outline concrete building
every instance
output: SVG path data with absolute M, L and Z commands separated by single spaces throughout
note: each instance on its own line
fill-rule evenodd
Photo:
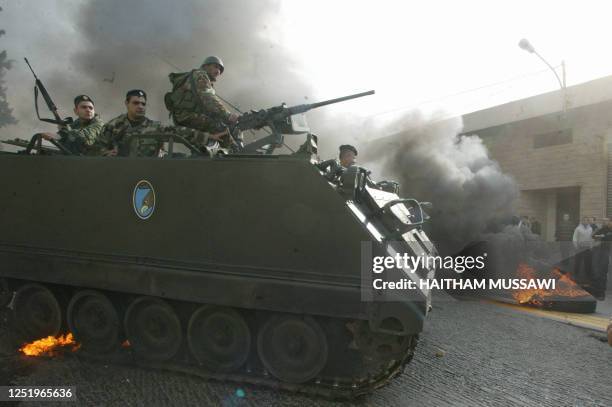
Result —
M 612 216 L 612 104 L 612 76 L 566 88 L 565 92 L 559 90 L 464 115 L 464 134 L 478 134 L 489 148 L 491 156 L 498 161 L 503 171 L 513 176 L 518 183 L 521 193 L 516 211 L 518 215 L 534 216 L 541 222 L 543 235 L 548 240 L 554 240 L 556 226 L 564 213 L 570 214 L 572 220 L 577 224 L 582 216 Z

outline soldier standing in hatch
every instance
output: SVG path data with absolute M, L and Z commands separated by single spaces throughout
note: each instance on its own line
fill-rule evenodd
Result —
M 126 154 L 129 149 L 135 147 L 137 150 L 137 156 L 156 157 L 162 144 L 156 140 L 143 138 L 137 139 L 137 145 L 131 146 L 124 145 L 129 141 L 126 136 L 128 132 L 154 127 L 160 126 L 159 122 L 153 121 L 145 116 L 146 110 L 147 95 L 144 91 L 136 89 L 127 91 L 125 103 L 127 112 L 109 121 L 102 129 L 99 139 L 99 144 L 102 150 L 102 154 L 108 156 L 114 156 Z
M 219 124 L 237 122 L 238 115 L 229 111 L 215 94 L 214 83 L 224 70 L 223 62 L 217 56 L 210 56 L 204 60 L 201 67 L 190 72 L 178 74 L 170 74 L 170 79 L 173 85 L 173 90 L 167 94 L 165 98 L 166 104 L 175 124 L 204 132 L 210 133 L 207 138 L 198 144 L 205 144 L 209 138 L 220 142 L 228 133 L 219 130 Z
M 356 157 L 358 153 L 355 147 L 351 145 L 341 145 L 339 148 L 339 162 L 342 167 L 346 169 L 356 163 Z
M 67 148 L 74 153 L 86 155 L 92 155 L 97 153 L 96 142 L 104 125 L 103 121 L 99 118 L 95 111 L 93 100 L 88 95 L 80 95 L 75 97 L 74 102 L 74 114 L 78 117 L 72 124 L 67 127 L 61 127 L 58 133 L 41 133 L 46 140 L 54 139 L 58 140 Z
M 327 160 L 317 164 L 318 168 L 326 172 L 326 178 L 331 181 L 336 180 L 348 168 L 356 163 L 356 157 L 358 153 L 355 147 L 351 145 L 341 145 L 339 148 L 339 158 Z

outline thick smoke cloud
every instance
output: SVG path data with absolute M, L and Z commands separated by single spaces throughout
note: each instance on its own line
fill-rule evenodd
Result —
M 475 136 L 460 136 L 462 124 L 460 119 L 441 121 L 427 121 L 417 113 L 412 113 L 390 123 L 380 131 L 384 134 L 396 134 L 370 144 L 365 154 L 365 161 L 373 161 L 384 175 L 401 183 L 402 195 L 434 203 L 430 225 L 433 238 L 444 252 L 456 253 L 471 241 L 478 239 L 490 223 L 500 220 L 512 213 L 512 206 L 518 195 L 518 189 L 513 179 L 502 173 L 497 163 L 488 157 L 488 152 L 481 139 Z
M 274 22 L 279 6 L 273 1 L 246 2 L 234 0 L 214 1 L 189 1 L 169 2 L 161 0 L 136 0 L 128 2 L 113 0 L 101 2 L 91 2 L 81 8 L 79 15 L 79 29 L 84 35 L 85 50 L 78 52 L 74 57 L 76 67 L 94 81 L 110 77 L 115 73 L 115 80 L 102 97 L 111 97 L 114 89 L 121 94 L 128 88 L 141 87 L 147 90 L 161 102 L 162 96 L 169 89 L 168 72 L 189 70 L 199 66 L 205 57 L 212 54 L 220 55 L 227 66 L 219 85 L 219 93 L 245 109 L 280 103 L 278 98 L 302 98 L 311 92 L 310 88 L 294 74 L 290 54 L 274 44 Z
M 12 6 L 11 11 L 14 17 L 21 17 L 19 24 L 13 18 L 10 23 L 24 34 L 12 45 L 28 57 L 56 101 L 66 114 L 71 114 L 71 101 L 76 94 L 87 93 L 93 98 L 103 119 L 108 120 L 124 111 L 123 101 L 127 89 L 142 88 L 149 94 L 148 117 L 168 122 L 168 115 L 163 103 L 163 94 L 170 89 L 168 73 L 189 70 L 199 66 L 207 55 L 218 55 L 225 61 L 226 69 L 217 86 L 218 93 L 244 110 L 272 106 L 284 101 L 291 104 L 304 103 L 305 98 L 314 99 L 313 88 L 298 74 L 299 68 L 288 51 L 277 43 L 279 2 L 271 0 L 256 1 L 222 0 L 168 2 L 163 0 L 99 1 L 56 0 L 41 7 L 23 3 Z M 33 116 L 31 89 L 34 80 L 19 60 L 20 74 L 12 81 L 15 110 L 21 111 L 29 125 L 28 130 L 41 127 Z

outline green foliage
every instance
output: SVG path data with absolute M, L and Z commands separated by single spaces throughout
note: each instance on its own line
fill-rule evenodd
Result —
M 17 120 L 13 117 L 11 109 L 7 100 L 5 82 L 4 77 L 6 73 L 12 66 L 12 61 L 8 59 L 6 50 L 0 52 L 0 127 L 8 125 L 17 123 Z M 0 36 L 4 35 L 5 31 L 0 29 Z M 0 11 L 2 10 L 0 7 Z

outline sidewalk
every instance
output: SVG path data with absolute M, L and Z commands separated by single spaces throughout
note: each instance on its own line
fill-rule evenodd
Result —
M 518 312 L 526 313 L 568 324 L 601 332 L 606 332 L 607 327 L 612 319 L 612 290 L 608 290 L 605 297 L 605 301 L 597 301 L 596 309 L 595 313 L 585 314 L 574 313 L 546 310 L 538 308 L 492 300 L 487 301 L 502 306 L 513 309 Z
M 597 301 L 597 305 L 596 312 L 597 315 L 607 316 L 608 318 L 612 318 L 612 289 L 608 289 L 605 296 L 605 301 Z
M 552 320 L 579 327 L 594 330 L 600 332 L 605 332 L 609 323 L 610 315 L 598 312 L 590 314 L 574 313 L 546 310 L 528 306 L 508 303 L 491 300 L 486 300 L 486 301 L 503 307 L 512 309 L 517 312 L 529 314 Z

